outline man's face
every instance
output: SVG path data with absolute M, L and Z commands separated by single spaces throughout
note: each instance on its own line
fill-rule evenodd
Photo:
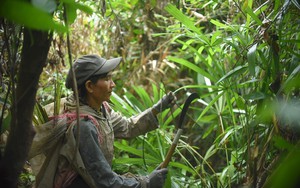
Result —
M 115 84 L 112 79 L 112 72 L 110 72 L 104 77 L 100 78 L 95 82 L 97 83 L 91 83 L 89 92 L 88 92 L 91 98 L 93 98 L 93 101 L 96 101 L 101 103 L 104 101 L 109 101 L 111 95 L 114 87 L 115 87 Z

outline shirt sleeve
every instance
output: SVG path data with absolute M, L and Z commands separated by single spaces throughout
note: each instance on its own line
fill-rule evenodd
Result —
M 155 129 L 159 127 L 159 124 L 157 118 L 153 114 L 150 108 L 136 115 L 129 118 L 125 117 L 119 113 L 112 110 L 111 109 L 110 116 L 110 120 L 111 124 L 113 127 L 115 138 L 133 138 L 140 135 L 144 134 Z
M 80 130 L 79 151 L 84 164 L 87 171 L 93 179 L 95 181 L 96 187 L 100 187 L 119 188 L 119 187 L 126 188 L 137 188 L 141 187 L 141 183 L 137 179 L 133 178 L 126 178 L 119 175 L 112 171 L 111 167 L 106 160 L 102 151 L 101 150 L 98 140 L 97 130 L 91 121 L 81 122 Z M 76 126 L 73 131 L 76 139 Z

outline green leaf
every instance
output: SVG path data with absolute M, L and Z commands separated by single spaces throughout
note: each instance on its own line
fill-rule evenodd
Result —
M 286 154 L 286 156 L 281 158 L 280 165 L 277 165 L 277 166 L 269 177 L 265 183 L 266 187 L 278 188 L 287 187 L 297 187 L 299 181 L 300 167 L 299 159 L 300 157 L 300 152 L 299 143 L 297 146 Z
M 154 99 L 152 100 L 157 101 L 158 101 L 160 97 L 159 94 L 159 92 L 157 87 L 153 82 L 152 87 L 153 94 L 152 94 Z
M 0 17 L 3 17 L 8 19 L 9 20 L 19 24 L 24 25 L 24 26 L 32 29 L 43 30 L 54 30 L 58 32 L 66 32 L 67 28 L 64 26 L 54 21 L 51 15 L 33 6 L 29 3 L 21 1 L 12 1 L 6 0 L 1 2 L 0 7 Z
M 279 91 L 279 93 L 290 85 L 292 85 L 290 84 L 294 82 L 291 81 L 293 81 L 296 76 L 296 79 L 298 74 L 299 76 L 300 72 L 300 65 L 298 65 L 288 77 L 284 83 L 282 85 Z M 299 82 L 299 80 L 296 80 L 297 84 L 292 84 L 293 85 L 299 85 L 300 80 Z
M 241 83 L 238 85 L 237 84 L 237 88 L 240 88 L 248 86 L 246 85 L 254 84 L 261 81 L 260 79 L 251 79 L 253 80 L 249 80 L 245 82 Z
M 200 115 L 196 121 L 196 122 L 200 121 L 200 120 L 212 106 L 213 105 L 215 104 L 218 99 L 219 101 L 219 98 L 223 96 L 224 92 L 225 91 L 220 91 L 222 92 L 218 92 L 220 93 L 215 97 L 213 99 L 205 108 Z
M 194 23 L 190 18 L 185 15 L 173 5 L 172 4 L 168 4 L 165 8 L 165 10 L 173 16 L 183 24 L 189 29 L 200 35 L 202 35 L 201 30 L 200 32 L 200 28 L 197 28 L 194 24 Z
M 248 100 L 258 100 L 263 99 L 267 96 L 263 93 L 261 92 L 255 92 L 244 96 L 245 99 Z
M 89 14 L 92 14 L 93 12 L 93 10 L 89 7 L 85 5 L 75 2 L 75 0 L 61 0 L 65 5 L 65 10 L 67 15 L 68 23 L 69 24 L 75 23 L 74 22 L 77 16 L 77 10 L 81 10 Z
M 211 89 L 218 89 L 219 87 L 215 85 L 186 85 L 184 86 L 183 86 L 174 91 L 174 93 L 175 93 L 181 90 L 192 89 L 200 89 L 204 88 Z
M 57 5 L 56 7 L 56 1 L 54 0 L 31 0 L 31 3 L 36 7 L 48 13 L 53 13 L 56 9 Z
M 228 28 L 228 26 L 222 23 L 217 20 L 211 19 L 210 22 L 215 25 L 221 28 Z
M 227 142 L 225 141 L 229 138 L 227 137 L 230 137 L 233 132 L 234 134 L 234 129 L 229 129 L 228 131 L 227 129 L 225 133 L 224 131 L 224 135 L 222 139 L 218 144 L 219 144 L 219 146 L 225 143 Z
M 128 117 L 136 113 L 136 111 L 125 101 L 114 92 L 112 93 L 111 102 L 114 104 L 113 109 L 118 109 L 121 113 L 122 111 L 122 114 Z
M 204 133 L 203 132 L 202 138 L 204 139 L 211 134 L 211 132 L 215 130 L 215 126 L 214 125 L 210 125 Z M 205 116 L 202 118 L 201 119 L 205 118 Z M 215 117 L 217 117 L 216 114 Z
M 116 158 L 118 159 L 114 159 L 114 163 L 117 164 L 131 164 L 142 165 L 144 162 L 144 160 L 143 158 Z M 150 160 L 150 161 L 147 159 L 145 159 L 147 162 L 148 163 L 156 164 L 158 163 L 157 160 Z
M 276 147 L 280 149 L 287 149 L 289 151 L 293 151 L 291 150 L 295 149 L 295 146 L 288 142 L 286 140 L 279 136 L 274 136 L 273 140 L 275 144 Z
M 236 103 L 238 108 L 243 110 L 246 109 L 246 106 L 244 98 L 243 98 L 240 96 L 238 96 L 236 100 Z
M 251 47 L 248 51 L 247 55 L 248 61 L 248 65 L 249 71 L 252 76 L 255 76 L 255 72 L 256 58 L 257 43 L 252 46 Z
M 181 109 L 183 106 L 182 104 L 181 108 L 177 108 L 175 111 L 172 111 L 172 115 L 166 118 L 168 119 L 164 120 L 164 125 L 168 125 L 171 124 L 172 120 L 173 122 L 175 117 L 176 118 L 181 112 Z M 171 112 L 170 111 L 170 109 L 169 109 L 164 112 L 165 113 Z
M 178 39 L 177 38 L 176 42 L 181 43 L 183 45 L 182 49 L 183 49 L 187 48 L 193 52 L 194 52 L 194 53 L 196 57 L 195 56 L 196 61 L 198 59 L 202 61 L 202 62 L 206 62 L 206 61 L 202 54 L 201 54 L 204 48 L 203 46 L 198 49 L 198 50 L 191 45 L 192 44 L 194 43 L 189 43 L 196 40 L 192 39 L 194 40 L 190 40 L 186 42 L 182 41 Z M 210 43 L 207 41 L 209 40 L 205 41 L 205 45 L 206 44 Z M 208 66 L 207 64 L 206 66 Z
M 216 81 L 216 79 L 215 78 L 211 76 L 212 75 L 208 73 L 202 69 L 198 66 L 184 59 L 173 57 L 169 56 L 168 59 L 175 62 L 187 67 L 204 76 L 210 79 L 211 80 Z
M 149 107 L 149 106 L 153 105 L 152 101 L 149 94 L 147 92 L 143 87 L 137 87 L 133 86 L 133 88 L 139 96 L 143 102 L 143 103 L 145 107 Z
M 143 154 L 143 151 L 123 144 L 119 142 L 114 142 L 114 146 L 119 149 L 127 152 L 140 157 L 145 157 L 151 160 L 155 161 L 158 159 L 156 158 L 150 154 Z
M 129 92 L 126 92 L 124 97 L 128 104 L 130 104 L 130 106 L 134 108 L 136 112 L 140 112 L 146 109 L 146 108 L 141 101 L 141 100 L 136 97 L 136 96 Z
M 244 10 L 246 10 L 247 14 L 251 16 L 251 17 L 258 25 L 262 25 L 262 22 L 258 17 L 253 11 L 250 7 L 248 7 Z
M 208 159 L 217 152 L 217 148 L 215 148 L 215 145 L 211 145 L 211 147 L 207 150 L 203 159 L 205 161 Z
M 78 9 L 85 12 L 89 14 L 92 14 L 93 13 L 93 9 L 90 7 L 81 3 L 75 2 L 75 0 L 60 0 L 60 1 L 69 5 L 73 7 L 71 8 Z
M 193 174 L 195 174 L 195 171 L 191 168 L 186 165 L 183 164 L 178 162 L 172 162 L 172 161 L 168 164 L 171 166 L 179 168 L 179 169 L 187 171 Z
M 210 123 L 214 120 L 217 119 L 218 116 L 215 114 L 210 114 L 212 115 L 203 116 L 200 120 L 200 122 L 206 123 Z
M 216 82 L 216 85 L 226 79 L 230 78 L 231 76 L 241 74 L 244 70 L 245 69 L 247 68 L 247 65 L 242 65 L 244 66 L 238 66 L 232 70 L 230 71 L 219 80 Z
M 74 22 L 77 16 L 76 9 L 73 5 L 74 4 L 67 4 L 66 3 L 64 11 L 65 10 L 66 12 L 68 25 L 69 24 L 75 23 Z

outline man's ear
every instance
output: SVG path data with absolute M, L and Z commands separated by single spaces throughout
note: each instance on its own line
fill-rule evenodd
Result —
M 88 79 L 85 83 L 85 85 L 87 92 L 92 93 L 93 91 L 93 83 L 89 80 Z

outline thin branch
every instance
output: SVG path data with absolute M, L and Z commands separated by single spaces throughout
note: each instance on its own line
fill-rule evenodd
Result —
M 77 135 L 76 146 L 74 151 L 75 153 L 79 147 L 80 136 L 80 132 L 79 119 L 80 121 L 79 114 L 79 98 L 78 94 L 76 77 L 74 69 L 72 65 L 72 57 L 70 40 L 69 27 L 65 3 L 64 6 L 64 21 L 67 28 L 67 41 L 68 57 L 70 68 L 73 80 L 73 90 L 75 98 L 76 108 L 76 114 L 77 128 L 76 137 Z M 76 156 L 74 152 L 74 154 L 73 162 L 74 160 L 75 162 L 77 154 Z

